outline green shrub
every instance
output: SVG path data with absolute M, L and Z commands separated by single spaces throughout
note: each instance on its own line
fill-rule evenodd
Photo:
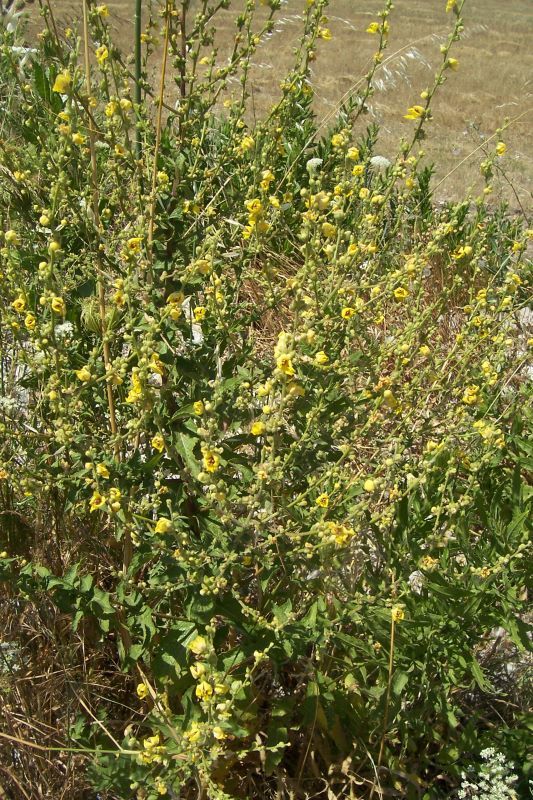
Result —
M 489 205 L 492 165 L 506 149 L 497 136 L 483 168 L 488 187 L 482 196 L 446 206 L 435 202 L 420 143 L 430 125 L 432 97 L 456 64 L 449 52 L 462 31 L 462 0 L 447 2 L 451 29 L 434 82 L 405 114 L 407 135 L 391 164 L 375 153 L 377 130 L 363 121 L 375 73 L 385 61 L 391 1 L 370 28 L 378 47 L 362 89 L 348 97 L 325 136 L 313 115 L 310 63 L 329 40 L 324 0 L 305 3 L 301 45 L 268 118 L 251 124 L 247 76 L 256 47 L 270 31 L 281 2 L 247 0 L 235 22 L 234 52 L 222 63 L 210 28 L 230 1 L 190 4 L 185 0 L 160 17 L 169 59 L 151 83 L 156 18 L 146 28 L 137 80 L 111 40 L 104 5 L 85 8 L 85 32 L 60 35 L 47 3 L 38 53 L 20 65 L 17 30 L 2 30 L 0 92 L 3 114 L 0 148 L 2 435 L 0 451 L 1 544 L 0 575 L 19 615 L 35 615 L 37 631 L 48 630 L 64 675 L 46 727 L 38 726 L 47 748 L 67 754 L 72 797 L 81 796 L 87 773 L 102 797 L 370 797 L 393 791 L 406 798 L 437 797 L 458 785 L 463 766 L 497 733 L 523 755 L 528 733 L 518 706 L 491 711 L 490 632 L 500 625 L 519 650 L 528 645 L 523 609 L 530 504 L 526 342 L 515 320 L 527 300 L 527 238 L 520 221 Z M 20 675 L 0 685 L 8 705 L 15 700 Z M 24 650 L 39 659 L 32 637 L 20 630 Z M 6 736 L 22 738 L 10 715 Z M 19 740 L 22 761 L 33 757 Z M 39 714 L 27 699 L 27 716 Z

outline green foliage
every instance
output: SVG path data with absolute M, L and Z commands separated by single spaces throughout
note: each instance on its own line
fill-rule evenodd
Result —
M 128 694 L 118 719 L 109 701 L 93 713 L 84 702 L 61 731 L 86 756 L 89 779 L 106 797 L 267 797 L 272 792 L 370 798 L 383 789 L 410 798 L 445 796 L 459 781 L 464 764 L 488 742 L 507 738 L 518 760 L 527 748 L 527 720 L 492 672 L 492 630 L 505 629 L 507 646 L 522 652 L 530 648 L 522 598 L 527 585 L 531 502 L 530 392 L 524 374 L 529 346 L 515 320 L 528 298 L 527 230 L 503 209 L 490 209 L 490 162 L 485 195 L 444 206 L 435 203 L 419 143 L 430 123 L 432 98 L 453 65 L 448 54 L 462 31 L 461 0 L 447 4 L 455 12 L 434 83 L 405 115 L 408 134 L 392 163 L 376 155 L 377 130 L 362 121 L 388 41 L 390 1 L 368 33 L 377 35 L 377 52 L 359 93 L 348 99 L 324 136 L 313 115 L 310 66 L 321 38 L 329 46 L 324 0 L 307 3 L 294 69 L 281 84 L 281 97 L 265 120 L 249 123 L 247 76 L 257 46 L 271 31 L 280 2 L 246 3 L 237 19 L 233 54 L 223 63 L 213 48 L 212 20 L 231 3 L 222 1 L 194 16 L 186 0 L 161 16 L 179 103 L 168 103 L 165 72 L 152 88 L 148 80 L 155 21 L 148 23 L 142 78 L 134 88 L 128 68 L 110 39 L 104 6 L 89 6 L 90 86 L 83 60 L 83 38 L 71 30 L 58 40 L 48 6 L 38 53 L 23 68 L 14 57 L 17 32 L 2 31 L 0 94 L 5 111 L 0 143 L 2 442 L 0 447 L 1 581 L 21 604 L 52 603 Z M 491 697 L 503 704 L 497 716 L 489 711 Z M 500 141 L 491 160 L 504 156 Z

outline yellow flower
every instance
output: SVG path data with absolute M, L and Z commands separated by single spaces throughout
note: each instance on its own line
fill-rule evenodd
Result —
M 110 475 L 108 468 L 104 463 L 99 463 L 96 467 L 96 471 L 99 476 L 107 479 L 111 476 Z
M 405 613 L 404 609 L 400 606 L 394 606 L 391 610 L 391 617 L 394 622 L 399 622 L 405 618 Z
M 469 385 L 465 390 L 462 399 L 463 402 L 468 405 L 474 405 L 478 404 L 480 400 L 479 395 L 479 386 L 475 385 Z
M 505 154 L 507 147 L 505 143 L 501 141 L 499 141 L 496 146 L 496 151 L 497 155 L 501 157 Z
M 130 404 L 136 403 L 142 398 L 143 394 L 143 386 L 140 378 L 137 372 L 135 370 L 132 375 L 132 380 L 130 389 L 126 398 L 126 402 Z
M 136 688 L 136 692 L 139 699 L 143 700 L 147 697 L 149 696 L 149 690 L 145 683 L 139 683 Z
M 425 111 L 424 106 L 416 105 L 409 108 L 407 114 L 404 115 L 404 118 L 410 120 L 415 120 L 419 119 L 424 115 Z
M 19 297 L 14 300 L 11 304 L 12 308 L 18 313 L 22 313 L 26 307 L 26 302 L 25 298 L 20 294 Z
M 195 693 L 198 698 L 202 700 L 209 699 L 213 694 L 213 688 L 211 684 L 206 681 L 200 681 L 197 685 L 195 689 Z
M 142 237 L 132 237 L 128 239 L 126 244 L 128 252 L 132 254 L 136 254 L 140 252 L 142 240 Z
M 109 16 L 109 11 L 107 5 L 103 4 L 96 6 L 96 12 L 100 17 L 105 18 Z
M 81 134 L 82 133 L 76 132 L 72 135 L 72 140 L 76 145 L 80 146 L 84 144 L 86 140 L 86 137 Z
M 184 732 L 183 737 L 190 742 L 193 743 L 197 742 L 201 736 L 201 730 L 199 724 L 196 722 L 192 722 L 189 729 Z
M 405 300 L 409 295 L 409 291 L 403 287 L 397 287 L 394 291 L 393 293 L 396 300 L 401 301 Z
M 363 485 L 364 490 L 369 493 L 373 493 L 374 492 L 376 488 L 376 484 L 374 480 L 369 478 L 370 479 L 366 479 Z
M 350 147 L 347 152 L 347 157 L 349 160 L 356 161 L 359 159 L 360 153 L 358 148 L 356 147 Z
M 150 364 L 151 369 L 156 373 L 162 376 L 164 375 L 165 371 L 164 363 L 163 363 L 158 354 L 154 352 L 151 357 Z
M 265 431 L 265 424 L 261 421 L 257 421 L 252 424 L 250 431 L 251 429 L 251 434 L 254 436 L 261 436 Z
M 154 531 L 157 534 L 165 534 L 172 530 L 173 526 L 172 522 L 168 518 L 160 517 L 157 522 Z
M 287 387 L 290 397 L 301 397 L 305 395 L 305 389 L 298 383 L 292 380 Z
M 390 408 L 394 408 L 398 405 L 398 401 L 393 393 L 390 389 L 385 389 L 383 393 L 383 400 L 385 405 Z
M 91 380 L 92 376 L 90 371 L 88 367 L 85 366 L 80 369 L 75 371 L 77 378 L 82 382 L 87 382 Z
M 334 148 L 339 148 L 343 147 L 346 143 L 346 137 L 341 133 L 335 133 L 331 138 L 331 143 Z
M 324 40 L 328 41 L 332 39 L 331 31 L 327 28 L 325 28 L 319 27 L 318 32 L 318 36 Z
M 322 508 L 327 508 L 329 504 L 329 495 L 326 493 L 322 493 L 316 498 L 315 503 L 318 506 Z
M 120 500 L 122 495 L 120 490 L 116 487 L 112 487 L 109 491 L 109 504 L 112 511 L 116 513 L 121 509 L 121 505 Z
M 11 245 L 18 245 L 20 241 L 17 232 L 11 229 L 6 231 L 4 235 L 5 240 L 6 244 Z
M 323 366 L 327 365 L 329 362 L 329 358 L 327 354 L 323 351 L 320 351 L 316 353 L 315 357 L 315 361 L 318 365 Z
M 285 375 L 290 376 L 294 376 L 295 372 L 291 357 L 285 354 L 281 354 L 277 359 L 277 368 Z
M 379 32 L 380 28 L 380 23 L 378 22 L 374 22 L 370 23 L 366 30 L 367 33 L 372 34 L 376 34 Z
M 198 323 L 204 320 L 206 316 L 207 312 L 207 308 L 203 306 L 197 306 L 194 310 L 194 317 L 196 322 Z
M 453 58 L 449 58 L 447 61 L 447 66 L 453 70 L 457 70 L 459 65 L 459 61 L 457 59 Z
M 36 326 L 36 318 L 32 313 L 28 313 L 25 318 L 24 322 L 25 326 L 28 330 L 34 330 Z
M 457 1 L 458 0 L 447 0 L 446 7 L 446 13 L 450 12 L 451 10 L 455 8 Z
M 360 164 L 359 165 L 355 165 L 352 170 L 352 175 L 355 177 L 359 177 L 364 174 L 364 169 L 365 171 L 364 165 Z
M 193 403 L 193 407 L 194 413 L 198 416 L 202 416 L 205 412 L 205 408 L 204 404 L 202 400 L 198 400 L 200 401 L 196 401 Z
M 322 231 L 323 235 L 327 238 L 334 238 L 337 232 L 336 226 L 328 222 L 324 222 L 322 225 Z
M 101 495 L 98 491 L 95 491 L 92 496 L 90 500 L 89 507 L 91 512 L 98 510 L 105 504 L 106 500 L 105 496 Z
M 51 307 L 54 312 L 58 314 L 64 315 L 66 310 L 65 302 L 62 298 L 58 296 L 53 296 L 51 303 Z
M 243 154 L 249 151 L 253 148 L 255 144 L 255 140 L 250 135 L 245 135 L 242 139 L 237 149 L 241 154 Z
M 62 94 L 66 94 L 70 88 L 71 82 L 71 76 L 68 70 L 63 70 L 56 78 L 54 84 L 52 88 L 52 91 Z
M 224 731 L 220 726 L 215 726 L 212 731 L 214 737 L 218 740 L 223 740 L 227 738 L 227 734 Z
M 160 452 L 164 450 L 165 446 L 165 442 L 163 436 L 158 432 L 151 440 L 152 447 Z
M 211 473 L 215 472 L 218 468 L 220 463 L 220 459 L 217 453 L 211 450 L 206 449 L 203 454 L 203 466 L 206 471 Z
M 208 647 L 208 642 L 202 635 L 198 635 L 187 644 L 187 648 L 194 654 L 198 656 L 202 655 L 206 652 Z
M 98 63 L 101 65 L 106 61 L 109 56 L 109 52 L 107 47 L 104 45 L 100 45 L 95 52 L 95 56 Z
M 341 316 L 342 318 L 347 320 L 349 319 L 356 314 L 356 309 L 352 307 L 344 307 L 341 312 Z

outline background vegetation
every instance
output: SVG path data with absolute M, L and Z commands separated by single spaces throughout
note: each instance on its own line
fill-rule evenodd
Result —
M 465 32 L 462 0 L 439 3 L 442 38 L 431 37 L 435 65 L 389 109 L 403 134 L 395 148 L 380 134 L 378 100 L 398 13 L 389 2 L 356 30 L 369 55 L 361 80 L 328 119 L 317 115 L 314 81 L 335 45 L 335 19 L 328 19 L 324 0 L 307 1 L 289 24 L 278 2 L 183 3 L 144 10 L 137 59 L 123 56 L 112 35 L 108 6 L 83 3 L 80 24 L 63 30 L 51 4 L 42 4 L 45 29 L 30 52 L 13 17 L 4 22 L 0 52 L 1 406 L 0 492 L 2 605 L 0 787 L 8 798 L 340 798 L 476 796 L 492 775 L 502 797 L 528 796 L 530 740 L 527 606 L 531 505 L 530 228 L 518 188 L 512 209 L 500 201 L 510 135 L 524 118 L 502 122 L 479 150 L 480 184 L 447 201 L 421 150 L 430 142 L 439 101 L 465 67 L 455 50 Z M 258 113 L 254 65 L 279 25 L 300 25 L 298 44 L 273 100 Z

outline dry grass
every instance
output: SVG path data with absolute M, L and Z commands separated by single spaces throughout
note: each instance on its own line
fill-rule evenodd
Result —
M 454 54 L 460 61 L 460 68 L 442 89 L 435 105 L 433 129 L 425 147 L 429 161 L 437 163 L 436 181 L 456 170 L 439 186 L 439 196 L 443 198 L 464 196 L 465 187 L 480 188 L 479 162 L 483 156 L 483 143 L 507 117 L 513 118 L 528 110 L 504 135 L 510 149 L 502 163 L 505 173 L 495 180 L 495 197 L 505 196 L 514 210 L 530 208 L 533 189 L 533 152 L 529 135 L 533 117 L 533 51 L 530 46 L 530 33 L 533 28 L 533 4 L 528 0 L 489 0 L 468 0 L 465 13 L 466 27 L 463 41 L 458 44 Z M 371 113 L 358 124 L 363 126 L 375 120 L 382 128 L 378 152 L 389 157 L 395 153 L 399 139 L 410 132 L 410 124 L 403 119 L 404 110 L 417 101 L 419 93 L 431 81 L 440 57 L 439 46 L 451 23 L 444 10 L 444 0 L 401 0 L 392 14 L 390 44 L 384 66 L 377 73 L 376 92 L 371 105 Z M 334 40 L 322 43 L 313 72 L 317 115 L 323 120 L 333 113 L 341 97 L 352 90 L 366 70 L 375 45 L 375 39 L 363 32 L 382 5 L 381 0 L 330 0 L 329 18 Z M 279 81 L 289 67 L 301 27 L 302 0 L 288 0 L 279 15 L 274 34 L 259 49 L 252 72 L 253 108 L 257 116 L 264 114 L 278 94 Z M 125 51 L 131 50 L 133 0 L 108 0 L 118 43 Z M 218 42 L 221 58 L 232 41 L 236 11 L 220 13 Z M 51 0 L 51 5 L 58 18 L 72 22 L 80 15 L 80 0 Z M 40 28 L 36 11 L 31 11 L 30 36 Z M 170 100 L 173 88 L 169 80 L 168 96 Z M 469 159 L 469 154 L 481 145 L 480 150 Z

